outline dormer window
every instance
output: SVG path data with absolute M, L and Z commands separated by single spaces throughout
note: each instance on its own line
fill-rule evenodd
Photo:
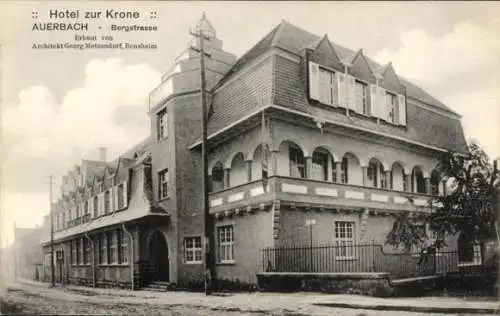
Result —
M 168 135 L 168 115 L 166 109 L 164 109 L 158 113 L 158 139 L 160 140 L 166 138 Z
M 104 210 L 105 214 L 109 212 L 110 212 L 111 207 L 111 197 L 110 192 L 108 189 L 105 193 L 104 202 Z
M 319 90 L 320 94 L 319 97 L 319 101 L 324 104 L 331 105 L 335 105 L 337 98 L 337 86 L 335 78 L 335 73 L 326 69 L 320 68 L 319 75 Z
M 370 113 L 368 106 L 368 99 L 367 94 L 368 96 L 367 86 L 365 83 L 355 80 L 356 109 L 360 109 L 362 110 L 362 114 L 367 115 L 371 114 Z
M 386 92 L 386 103 L 388 114 L 388 119 L 390 123 L 397 123 L 396 109 L 397 107 L 397 97 L 394 93 Z

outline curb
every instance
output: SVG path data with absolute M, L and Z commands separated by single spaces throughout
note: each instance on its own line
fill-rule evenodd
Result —
M 377 310 L 386 311 L 398 311 L 415 312 L 432 313 L 455 314 L 487 314 L 500 315 L 500 305 L 496 308 L 483 308 L 461 307 L 449 307 L 427 306 L 410 306 L 388 305 L 364 305 L 360 304 L 338 303 L 313 303 L 312 305 L 324 307 L 346 308 L 353 309 Z

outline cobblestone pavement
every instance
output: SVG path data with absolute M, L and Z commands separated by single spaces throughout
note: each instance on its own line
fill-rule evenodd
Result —
M 325 294 L 305 293 L 282 294 L 270 293 L 239 294 L 220 296 L 207 297 L 200 293 L 180 292 L 161 293 L 142 291 L 131 292 L 122 290 L 102 289 L 90 289 L 81 287 L 49 288 L 44 284 L 18 284 L 8 285 L 0 296 L 1 310 L 2 314 L 17 315 L 77 314 L 108 315 L 242 315 L 258 316 L 263 315 L 341 315 L 364 316 L 386 315 L 391 316 L 402 315 L 402 312 L 392 311 L 382 311 L 360 310 L 314 306 L 314 302 L 328 301 L 329 296 Z M 412 316 L 424 314 L 404 312 L 404 315 Z

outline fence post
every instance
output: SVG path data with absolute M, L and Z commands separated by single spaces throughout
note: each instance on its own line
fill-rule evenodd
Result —
M 376 267 L 375 262 L 375 242 L 376 241 L 372 240 L 372 272 L 375 272 Z

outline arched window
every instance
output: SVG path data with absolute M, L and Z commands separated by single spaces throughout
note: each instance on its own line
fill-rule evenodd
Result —
M 229 182 L 229 186 L 231 187 L 243 184 L 247 182 L 247 172 L 244 160 L 244 157 L 242 153 L 238 153 L 233 159 L 231 165 L 230 175 Z
M 371 186 L 381 188 L 387 188 L 387 178 L 384 169 L 383 165 L 377 159 L 373 158 L 369 161 L 369 163 L 367 173 L 368 181 L 368 185 Z
M 425 180 L 423 175 L 423 171 L 418 167 L 414 167 L 412 174 L 412 192 L 421 193 L 426 193 L 425 184 Z
M 223 181 L 224 173 L 222 165 L 220 162 L 217 162 L 212 169 L 212 178 L 211 176 L 212 184 L 210 190 L 212 192 L 216 192 L 222 190 L 224 187 Z
M 350 184 L 359 185 L 363 185 L 363 177 L 361 168 L 360 163 L 358 159 L 354 154 L 350 153 L 346 153 L 343 158 L 341 166 L 341 182 Z
M 391 181 L 392 189 L 394 190 L 401 191 L 405 191 L 407 190 L 406 186 L 404 169 L 403 168 L 400 163 L 396 162 L 392 165 L 391 174 Z
M 301 149 L 296 145 L 292 143 L 290 143 L 289 150 L 289 160 L 290 176 L 292 177 L 301 178 L 305 178 L 306 174 L 305 161 L 303 153 Z
M 431 194 L 434 195 L 439 195 L 439 190 L 440 180 L 440 175 L 438 171 L 437 170 L 433 170 L 431 174 L 430 182 L 431 186 Z
M 323 181 L 329 181 L 329 176 L 330 172 L 328 171 L 332 169 L 333 159 L 328 151 L 322 148 L 318 148 L 313 152 L 312 161 L 312 178 L 316 180 Z

